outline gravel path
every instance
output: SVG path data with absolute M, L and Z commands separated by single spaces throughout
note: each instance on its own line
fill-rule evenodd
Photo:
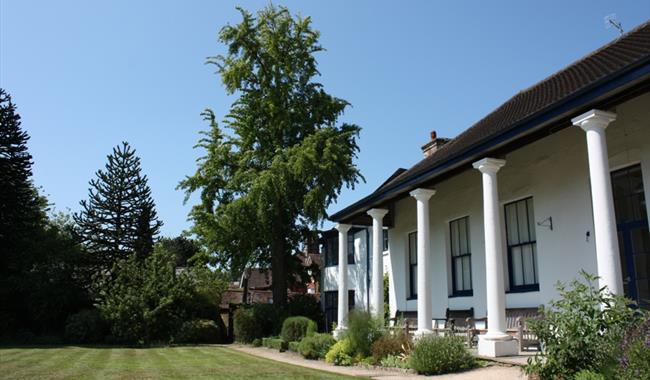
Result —
M 526 380 L 527 378 L 520 370 L 518 366 L 491 365 L 466 372 L 436 376 L 425 376 L 385 369 L 369 369 L 357 366 L 347 367 L 333 366 L 321 360 L 309 360 L 303 359 L 300 355 L 290 352 L 281 353 L 267 348 L 246 346 L 233 344 L 225 347 L 253 355 L 294 365 L 351 376 L 368 377 L 374 379 L 398 380 L 405 379 L 421 379 L 432 378 L 444 380 L 468 380 L 472 379 L 491 380 Z

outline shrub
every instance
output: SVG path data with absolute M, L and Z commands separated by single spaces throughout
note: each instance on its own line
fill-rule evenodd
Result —
M 630 379 L 634 378 L 641 379 L 650 379 L 650 315 L 646 313 L 644 317 L 637 326 L 626 331 L 621 344 L 620 355 L 615 372 L 617 378 L 626 379 Z
M 258 338 L 257 338 L 252 341 L 252 346 L 257 347 L 263 346 L 262 345 L 262 340 Z
M 261 335 L 261 330 L 254 317 L 252 309 L 242 307 L 235 311 L 233 319 L 234 334 L 237 341 L 244 343 L 250 343 L 257 339 L 260 339 Z
M 408 361 L 402 359 L 402 357 L 395 355 L 390 355 L 390 354 L 380 360 L 380 365 L 384 367 L 393 368 L 397 368 L 406 369 L 410 368 L 408 364 Z
M 157 245 L 152 254 L 143 259 L 133 255 L 126 259 L 117 262 L 112 269 L 113 279 L 98 284 L 101 296 L 98 307 L 106 320 L 110 323 L 111 333 L 118 342 L 146 344 L 156 342 L 169 343 L 184 321 L 202 318 L 206 311 L 212 310 L 211 315 L 215 315 L 221 292 L 226 286 L 225 278 L 221 274 L 202 267 L 193 267 L 177 273 L 173 256 Z
M 317 327 L 316 323 L 308 318 L 300 316 L 286 318 L 282 325 L 281 336 L 285 341 L 290 342 L 295 341 L 299 341 L 304 337 L 313 335 L 317 331 Z
M 396 356 L 400 354 L 403 354 L 407 347 L 411 346 L 411 340 L 409 335 L 402 329 L 395 329 L 392 333 L 386 334 L 377 339 L 371 346 L 371 351 L 374 362 L 379 363 L 382 359 L 392 355 Z
M 267 337 L 262 339 L 262 345 L 265 347 L 273 349 L 282 350 L 287 350 L 288 348 L 288 343 L 284 340 L 282 338 L 276 337 Z
M 605 376 L 599 373 L 594 372 L 589 370 L 582 370 L 575 374 L 575 375 L 573 379 L 576 380 L 606 380 Z
M 290 342 L 288 342 L 288 350 L 294 352 L 298 353 L 299 352 L 299 348 L 300 342 L 294 341 Z
M 320 359 L 324 358 L 332 346 L 336 343 L 333 337 L 329 334 L 324 333 L 322 334 L 316 334 L 303 338 L 298 345 L 298 352 L 307 359 Z
M 69 316 L 66 321 L 65 330 L 65 341 L 72 343 L 95 343 L 99 342 L 103 339 L 106 332 L 106 324 L 99 311 L 95 309 L 84 310 Z
M 354 310 L 348 315 L 348 325 L 343 334 L 343 338 L 349 340 L 351 349 L 353 354 L 365 357 L 370 356 L 372 344 L 384 334 L 384 323 L 382 319 L 373 318 L 368 311 Z
M 476 366 L 476 361 L 469 351 L 465 348 L 464 343 L 462 338 L 454 336 L 425 336 L 418 340 L 412 353 L 409 360 L 409 366 L 414 369 L 420 374 L 433 375 L 455 372 L 472 368 Z
M 341 339 L 333 345 L 327 353 L 325 358 L 327 363 L 333 364 L 339 366 L 348 366 L 354 364 L 353 355 L 354 353 L 351 347 L 351 342 L 347 339 Z
M 221 343 L 224 339 L 224 333 L 213 320 L 201 319 L 197 319 L 184 322 L 176 335 L 174 341 L 177 343 Z
M 291 297 L 286 307 L 286 310 L 289 316 L 303 316 L 308 318 L 317 323 L 318 328 L 320 331 L 324 330 L 324 317 L 320 303 L 313 295 L 305 294 L 299 294 Z
M 599 289 L 595 283 L 598 278 L 581 271 L 584 282 L 573 280 L 568 288 L 559 282 L 557 286 L 561 299 L 549 302 L 549 307 L 540 309 L 541 317 L 528 321 L 529 328 L 536 333 L 543 348 L 542 354 L 530 359 L 524 369 L 529 374 L 536 374 L 543 378 L 571 378 L 582 369 L 601 373 L 611 366 L 617 355 L 618 346 L 625 330 L 636 322 L 635 311 L 627 306 L 630 302 L 621 296 L 611 295 L 605 288 Z
M 282 324 L 286 315 L 286 311 L 276 307 L 271 304 L 254 304 L 240 307 L 235 313 L 233 322 L 234 328 L 235 339 L 240 342 L 245 343 L 251 343 L 254 339 L 278 335 L 280 333 Z

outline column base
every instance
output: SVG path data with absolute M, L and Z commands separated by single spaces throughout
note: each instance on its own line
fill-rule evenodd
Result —
M 506 356 L 513 356 L 518 355 L 518 345 L 517 341 L 508 336 L 506 339 L 495 339 L 484 335 L 480 335 L 478 345 L 478 356 L 493 357 L 491 358 Z
M 335 340 L 339 340 L 346 329 L 345 327 L 337 327 L 332 333 L 333 336 Z

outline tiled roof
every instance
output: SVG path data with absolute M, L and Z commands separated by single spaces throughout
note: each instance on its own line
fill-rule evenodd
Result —
M 349 215 L 356 205 L 371 198 L 377 193 L 391 190 L 421 175 L 468 151 L 493 137 L 507 132 L 524 122 L 546 112 L 551 108 L 561 103 L 575 94 L 587 90 L 591 87 L 631 67 L 650 60 L 650 20 L 612 42 L 591 53 L 538 83 L 518 93 L 495 110 L 440 148 L 434 153 L 381 186 L 371 195 L 333 215 L 331 219 L 338 220 Z

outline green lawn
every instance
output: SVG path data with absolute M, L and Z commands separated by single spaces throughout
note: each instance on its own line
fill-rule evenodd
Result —
M 69 346 L 71 347 L 41 348 L 0 348 L 0 378 L 5 379 L 183 379 L 249 379 L 256 378 L 261 380 L 276 379 L 352 379 L 340 375 L 303 368 L 252 356 L 222 347 L 212 346 L 199 346 L 152 348 L 94 348 Z

